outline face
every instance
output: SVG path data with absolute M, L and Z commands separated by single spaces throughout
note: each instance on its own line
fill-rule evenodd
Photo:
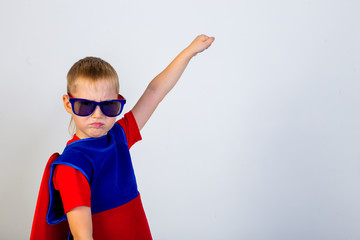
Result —
M 108 131 L 112 128 L 116 121 L 116 117 L 108 117 L 103 114 L 99 106 L 97 106 L 95 110 L 91 115 L 83 117 L 74 114 L 71 108 L 71 103 L 70 103 L 67 95 L 64 95 L 63 98 L 65 108 L 72 116 L 74 120 L 76 127 L 76 136 L 81 139 L 88 138 L 93 138 L 100 137 L 106 135 Z M 85 99 L 99 102 L 104 101 L 117 99 L 118 94 L 113 87 L 108 81 L 102 80 L 98 81 L 95 83 L 91 83 L 85 79 L 78 79 L 77 82 L 76 88 L 74 92 L 71 92 L 72 97 Z

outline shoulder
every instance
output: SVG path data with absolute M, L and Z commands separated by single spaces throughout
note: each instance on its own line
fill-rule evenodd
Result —
M 57 169 L 57 166 L 64 166 L 64 165 L 72 168 L 72 169 L 80 171 L 83 175 L 85 175 L 88 180 L 91 178 L 95 164 L 92 157 L 91 158 L 92 153 L 87 150 L 92 148 L 90 147 L 87 149 L 84 148 L 83 144 L 81 144 L 82 140 L 80 140 L 67 145 L 63 152 L 53 163 L 55 170 Z
M 119 119 L 116 123 L 120 125 L 123 129 L 125 129 L 129 126 L 135 127 L 138 128 L 136 120 L 132 111 L 130 111 L 126 113 L 123 118 Z
M 124 117 L 117 121 L 115 125 L 120 125 L 123 130 L 127 141 L 129 149 L 130 148 L 137 142 L 141 140 L 142 140 L 142 136 L 141 136 L 139 127 L 138 126 L 135 118 L 132 111 L 130 111 L 124 115 Z

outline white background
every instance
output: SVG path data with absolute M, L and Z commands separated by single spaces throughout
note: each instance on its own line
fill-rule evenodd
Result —
M 98 56 L 111 63 L 118 72 L 121 92 L 127 99 L 126 111 L 131 109 L 150 81 L 184 48 L 199 34 L 204 33 L 217 37 L 212 47 L 192 60 L 178 84 L 159 107 L 143 130 L 143 140 L 131 150 L 139 187 L 154 239 L 232 239 L 277 240 L 288 239 L 341 240 L 360 239 L 360 2 L 355 0 L 301 1 L 232 0 L 214 1 L 187 0 L 175 1 L 156 0 L 150 1 L 46 1 L 34 0 L 5 1 L 0 1 L 0 101 L 1 162 L 0 175 L 0 239 L 28 239 L 43 169 L 48 158 L 53 152 L 61 152 L 70 136 L 67 130 L 70 117 L 63 108 L 61 98 L 66 90 L 66 75 L 73 62 L 87 56 Z

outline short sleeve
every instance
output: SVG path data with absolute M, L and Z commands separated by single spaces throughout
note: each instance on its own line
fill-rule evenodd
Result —
M 64 165 L 57 165 L 55 169 L 53 177 L 53 181 L 55 189 L 59 191 L 62 201 L 65 213 L 76 207 L 82 206 L 86 206 L 91 207 L 91 192 L 89 184 L 85 176 L 78 170 L 72 167 Z
M 129 149 L 137 142 L 141 140 L 142 138 L 135 118 L 132 112 L 130 111 L 124 115 L 125 116 L 116 122 L 123 128 L 127 139 Z

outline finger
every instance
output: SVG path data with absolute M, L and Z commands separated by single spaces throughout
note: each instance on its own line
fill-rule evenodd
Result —
M 215 37 L 207 37 L 209 38 L 205 41 L 212 43 L 215 39 Z
M 203 34 L 199 35 L 198 34 L 197 39 L 198 39 L 202 41 L 206 41 L 209 37 L 207 35 Z
M 205 42 L 207 46 L 207 48 L 210 47 L 213 42 L 214 42 L 215 38 L 213 37 L 208 37 Z

